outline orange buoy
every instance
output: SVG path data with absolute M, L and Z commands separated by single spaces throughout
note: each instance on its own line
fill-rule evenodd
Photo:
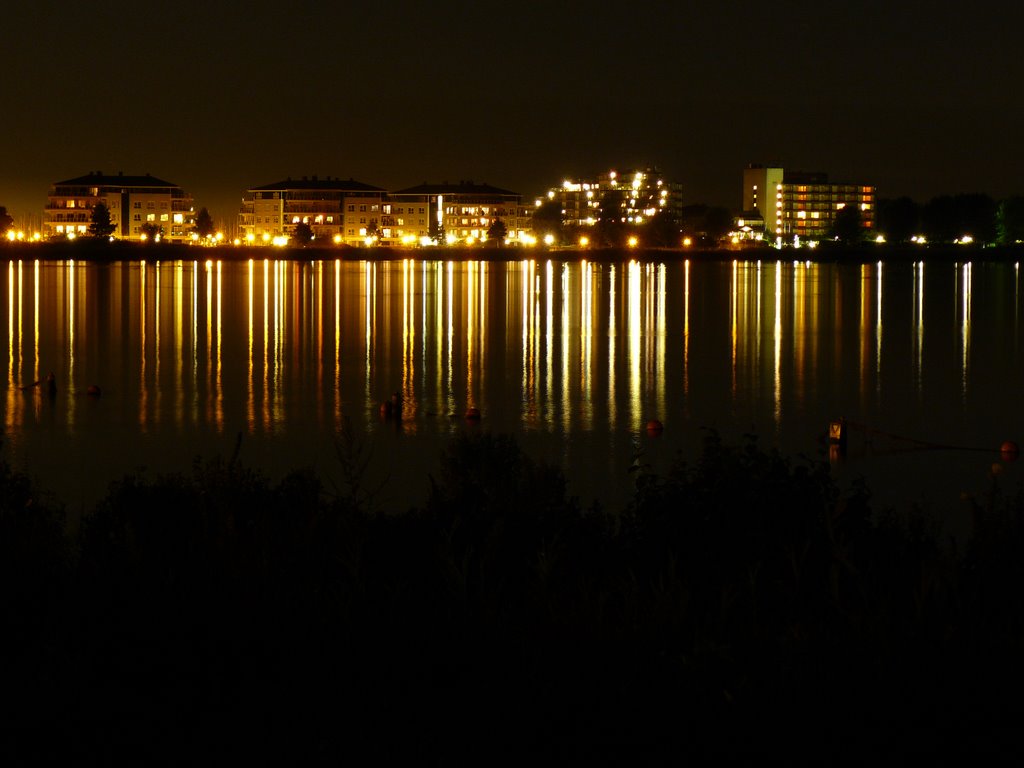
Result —
M 653 419 L 648 421 L 646 427 L 648 434 L 660 434 L 664 428 L 661 420 Z
M 97 398 L 101 396 L 101 390 L 98 385 L 92 384 L 87 389 L 87 395 Z
M 1016 460 L 1019 456 L 1019 447 L 1016 442 L 1007 440 L 1002 443 L 1000 450 L 1002 460 L 1006 462 L 1011 462 Z
M 480 420 L 481 416 L 479 409 L 475 407 L 471 407 L 466 410 L 465 415 L 466 420 L 476 421 Z
M 379 410 L 379 414 L 382 419 L 386 419 L 391 417 L 392 413 L 392 405 L 390 401 L 385 401 L 381 403 Z

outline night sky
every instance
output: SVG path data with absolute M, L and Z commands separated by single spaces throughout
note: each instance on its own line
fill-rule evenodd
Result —
M 788 168 L 829 171 L 833 179 L 874 182 L 882 198 L 909 195 L 923 201 L 939 193 L 986 192 L 997 198 L 1024 191 L 1024 112 L 1019 85 L 1024 76 L 1020 34 L 1024 11 L 1019 4 L 867 1 L 840 4 L 781 0 L 758 2 L 509 3 L 392 0 L 381 5 L 303 0 L 237 3 L 183 2 L 141 10 L 138 2 L 83 3 L 7 0 L 0 18 L 4 105 L 0 122 L 0 203 L 17 216 L 40 213 L 49 183 L 94 171 L 152 174 L 182 185 L 218 219 L 233 220 L 244 188 L 293 176 L 338 175 L 393 189 L 431 181 L 475 179 L 533 196 L 564 177 L 635 165 L 656 165 L 684 185 L 684 201 L 740 206 L 742 167 L 749 162 L 779 163 Z

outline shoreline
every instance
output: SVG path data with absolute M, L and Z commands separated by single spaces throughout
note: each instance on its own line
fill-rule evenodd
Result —
M 331 245 L 306 247 L 241 246 L 225 245 L 208 247 L 174 243 L 154 244 L 97 242 L 82 239 L 62 242 L 0 244 L 0 255 L 10 259 L 57 261 L 79 260 L 94 263 L 126 261 L 207 260 L 238 261 L 263 260 L 318 261 L 330 260 L 383 262 L 410 259 L 421 261 L 484 261 L 505 262 L 526 260 L 589 261 L 597 263 L 609 263 L 633 260 L 644 262 L 679 262 L 691 259 L 709 261 L 804 261 L 814 263 L 867 263 L 880 261 L 897 263 L 934 262 L 950 263 L 972 261 L 1014 263 L 1024 255 L 1024 246 L 900 245 L 895 246 L 868 244 L 856 247 L 829 246 L 780 250 L 773 248 L 672 248 L 484 247 L 476 248 L 442 246 L 409 248 L 385 246 L 361 247 Z

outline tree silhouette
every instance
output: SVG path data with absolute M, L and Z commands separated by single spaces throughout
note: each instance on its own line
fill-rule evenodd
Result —
M 0 205 L 0 238 L 6 237 L 6 232 L 13 227 L 13 219 L 7 212 L 6 207 Z
M 111 217 L 109 209 L 102 201 L 93 208 L 91 216 L 91 222 L 89 226 L 89 233 L 93 236 L 99 238 L 109 237 L 115 231 L 115 226 L 111 221 Z
M 864 233 L 860 211 L 855 204 L 847 204 L 837 212 L 832 224 L 830 232 L 832 237 L 844 244 L 853 244 L 861 241 Z
M 902 197 L 894 200 L 880 200 L 877 209 L 877 223 L 879 232 L 889 241 L 895 243 L 907 242 L 920 231 L 921 221 L 921 207 L 909 197 Z
M 162 228 L 154 222 L 147 222 L 142 225 L 141 230 L 142 235 L 144 235 L 147 241 L 155 242 L 158 236 L 162 234 Z
M 300 246 L 304 247 L 310 243 L 314 238 L 314 234 L 312 229 L 308 223 L 304 222 L 300 222 L 296 224 L 292 233 L 292 237 Z
M 535 209 L 532 218 L 532 228 L 534 236 L 542 240 L 548 235 L 552 235 L 556 243 L 561 242 L 563 233 L 563 219 L 561 205 L 556 201 L 548 201 Z
M 1001 244 L 1007 245 L 1024 241 L 1024 196 L 1014 196 L 1002 201 L 999 206 L 997 215 L 998 239 Z
M 215 226 L 213 220 L 206 207 L 202 207 L 197 216 L 194 231 L 202 238 L 206 238 L 215 234 Z
M 498 245 L 503 244 L 505 239 L 507 236 L 507 226 L 499 219 L 495 219 L 487 231 L 488 240 Z

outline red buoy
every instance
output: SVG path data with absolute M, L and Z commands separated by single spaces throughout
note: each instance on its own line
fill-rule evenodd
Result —
M 1006 462 L 1011 462 L 1016 460 L 1019 456 L 1019 447 L 1016 442 L 1007 440 L 1002 443 L 1000 450 L 1002 460 Z
M 101 391 L 98 385 L 93 384 L 88 386 L 87 393 L 89 396 L 98 398 L 101 394 Z
M 648 421 L 646 427 L 648 434 L 660 434 L 664 428 L 661 420 L 653 419 Z
M 480 420 L 481 416 L 479 409 L 475 407 L 471 407 L 466 410 L 465 415 L 466 420 L 476 421 Z

